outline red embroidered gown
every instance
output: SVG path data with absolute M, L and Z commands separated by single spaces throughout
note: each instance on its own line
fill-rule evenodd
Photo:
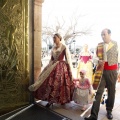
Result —
M 73 92 L 74 88 L 74 85 L 72 81 L 72 76 L 69 64 L 65 61 L 63 60 L 66 55 L 66 49 L 64 45 L 62 45 L 62 49 L 55 52 L 52 52 L 52 55 L 50 64 L 47 65 L 43 71 L 42 73 L 43 75 L 45 71 L 49 70 L 51 66 L 54 66 L 53 69 L 51 69 L 47 76 L 47 77 L 44 81 L 36 91 L 34 91 L 34 94 L 35 98 L 42 100 L 47 101 L 51 103 L 60 103 L 62 104 L 67 103 L 71 101 L 72 101 Z M 55 66 L 53 65 L 56 64 Z

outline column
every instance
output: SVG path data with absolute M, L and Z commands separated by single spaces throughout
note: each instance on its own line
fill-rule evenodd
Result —
M 34 80 L 38 80 L 37 79 L 41 71 L 41 55 L 42 43 L 41 45 L 42 41 L 41 37 L 42 29 L 42 2 L 43 4 L 44 0 L 34 0 Z

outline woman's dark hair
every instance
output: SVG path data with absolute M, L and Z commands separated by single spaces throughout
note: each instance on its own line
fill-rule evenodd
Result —
M 54 34 L 54 36 L 57 36 L 60 40 L 61 42 L 62 38 L 61 35 L 59 33 L 55 33 L 57 34 Z

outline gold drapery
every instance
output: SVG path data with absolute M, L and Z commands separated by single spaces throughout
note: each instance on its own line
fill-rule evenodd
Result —
M 25 105 L 29 103 L 29 94 L 27 88 L 28 88 L 29 80 L 29 61 L 28 57 L 29 53 L 29 34 L 28 29 L 29 31 L 28 20 L 29 16 L 28 11 L 29 6 L 28 4 L 29 0 L 0 0 L 0 115 L 18 107 Z

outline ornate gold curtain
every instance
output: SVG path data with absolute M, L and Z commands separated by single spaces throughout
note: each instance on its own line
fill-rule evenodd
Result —
M 29 0 L 0 0 L 0 115 L 18 107 L 25 105 L 29 103 L 29 94 L 28 90 L 29 80 L 29 73 L 30 75 L 29 68 L 29 24 L 29 15 L 28 8 L 29 10 L 28 4 Z

